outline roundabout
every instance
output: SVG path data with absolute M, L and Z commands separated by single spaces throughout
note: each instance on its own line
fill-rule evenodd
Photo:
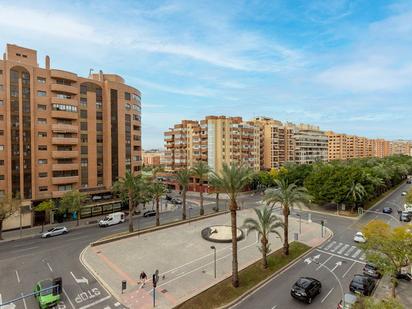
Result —
M 219 243 L 230 243 L 232 240 L 232 233 L 231 226 L 227 225 L 214 225 L 216 226 L 211 226 L 203 229 L 201 232 L 202 238 L 203 238 L 208 241 Z M 244 239 L 244 234 L 242 230 L 238 228 L 237 229 L 237 240 L 239 241 L 243 239 Z

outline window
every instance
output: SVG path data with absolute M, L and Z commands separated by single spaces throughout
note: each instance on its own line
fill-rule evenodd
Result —
M 96 112 L 96 120 L 103 120 L 103 117 L 102 112 Z
M 128 110 L 132 109 L 131 108 L 131 105 L 128 103 L 125 104 L 125 109 Z
M 4 151 L 4 145 L 0 145 L 0 151 Z
M 38 159 L 38 164 L 45 165 L 43 164 L 47 164 L 47 159 Z
M 103 123 L 96 123 L 96 131 L 103 131 Z
M 42 91 L 38 90 L 37 92 L 37 96 L 44 97 L 46 96 L 46 91 Z
M 80 110 L 80 116 L 81 118 L 85 118 L 86 120 L 87 116 L 87 110 Z
M 38 137 L 47 137 L 47 132 L 38 132 Z
M 39 191 L 42 192 L 48 191 L 48 187 L 46 186 L 39 186 Z
M 80 104 L 83 106 L 87 106 L 87 98 L 80 98 Z
M 103 143 L 103 135 L 96 135 L 96 143 Z
M 3 121 L 4 119 L 4 115 L 0 115 L 0 121 Z
M 83 143 L 87 143 L 88 142 L 88 138 L 87 134 L 81 134 L 81 142 Z
M 37 107 L 39 111 L 46 111 L 47 110 L 47 106 L 42 104 L 38 104 Z
M 47 124 L 47 119 L 43 118 L 38 118 L 37 120 L 37 124 Z
M 87 130 L 87 122 L 81 122 L 80 125 L 80 129 L 83 130 Z
M 131 98 L 131 94 L 129 92 L 125 92 L 124 94 L 125 100 L 128 100 L 128 102 Z
M 4 160 L 0 160 L 0 166 L 4 166 Z
M 4 180 L 5 178 L 5 176 L 4 175 L 0 175 L 0 180 Z
M 0 107 L 3 107 L 4 105 L 4 101 L 2 100 L 0 100 Z
M 38 150 L 41 151 L 47 151 L 47 145 L 38 145 Z
M 0 70 L 0 75 L 4 74 L 3 73 L 3 70 Z
M 71 95 L 60 93 L 59 93 L 55 95 L 57 96 L 55 97 L 62 99 L 71 99 Z
M 48 175 L 48 173 L 46 172 L 40 172 L 38 175 L 39 178 L 46 178 Z
M 81 154 L 88 154 L 88 147 L 86 146 L 81 146 Z
M 46 78 L 42 77 L 37 77 L 37 82 L 43 84 L 47 83 L 46 82 Z
M 68 191 L 72 190 L 72 185 L 70 184 L 68 185 L 59 185 L 58 187 L 58 191 Z
M 133 114 L 133 120 L 138 121 L 140 121 L 141 120 L 139 115 Z
M 4 136 L 4 130 L 0 130 L 0 136 Z
M 52 107 L 53 110 L 60 111 L 77 112 L 77 107 L 75 106 L 63 104 L 53 104 Z
M 80 93 L 83 94 L 87 94 L 87 86 L 85 85 L 80 85 Z
M 87 167 L 88 165 L 88 159 L 83 158 L 82 160 L 81 158 L 81 167 Z
M 102 102 L 96 102 L 96 109 L 100 109 L 98 110 L 102 109 Z
M 131 95 L 132 100 L 136 100 L 140 102 L 141 99 L 140 95 L 134 93 L 132 94 Z

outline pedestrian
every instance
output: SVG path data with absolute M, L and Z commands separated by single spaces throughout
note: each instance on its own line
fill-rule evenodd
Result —
M 145 282 L 147 278 L 147 276 L 145 272 L 143 270 L 140 274 L 140 279 L 142 283 L 142 286 L 141 287 L 143 288 L 145 284 Z

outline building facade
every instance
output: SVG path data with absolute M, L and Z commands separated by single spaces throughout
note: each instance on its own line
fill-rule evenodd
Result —
M 391 147 L 391 154 L 396 155 L 405 155 L 412 156 L 412 143 L 411 141 L 401 140 L 390 141 Z
M 158 167 L 162 166 L 164 163 L 164 152 L 159 150 L 148 150 L 142 152 L 143 164 L 143 166 L 147 166 Z
M 92 74 L 86 79 L 74 73 L 51 68 L 50 59 L 47 55 L 44 68 L 39 67 L 35 50 L 8 44 L 3 58 L 0 62 L 0 194 L 14 195 L 19 194 L 24 201 L 36 201 L 61 197 L 64 193 L 74 189 L 91 193 L 109 191 L 116 180 L 125 175 L 126 171 L 139 172 L 141 165 L 141 95 L 138 90 L 125 84 L 122 77 L 112 74 Z
M 189 120 L 184 120 L 179 124 L 174 125 L 174 127 L 165 132 L 165 169 L 168 171 L 175 171 L 184 168 L 191 168 L 198 162 L 202 161 L 208 164 L 212 170 L 219 172 L 224 163 L 229 164 L 234 163 L 246 165 L 255 170 L 259 170 L 260 166 L 260 160 L 259 153 L 260 141 L 259 128 L 243 121 L 241 117 L 208 116 L 203 120 L 199 121 Z

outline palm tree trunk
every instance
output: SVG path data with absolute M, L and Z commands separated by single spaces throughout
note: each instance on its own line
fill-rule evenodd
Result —
M 3 223 L 3 219 L 0 219 L 0 240 L 3 240 L 2 235 Z
M 289 212 L 289 208 L 288 206 L 284 206 L 283 208 L 284 222 L 284 240 L 283 251 L 284 255 L 289 255 L 289 251 L 288 234 L 288 224 L 289 224 L 288 220 Z
M 232 283 L 233 287 L 237 288 L 239 286 L 238 267 L 238 260 L 237 239 L 237 219 L 236 215 L 237 209 L 237 205 L 236 201 L 232 201 L 231 204 L 230 210 L 231 216 L 231 220 L 232 242 Z
M 201 216 L 204 215 L 203 199 L 203 185 L 201 182 L 199 186 L 200 188 L 200 214 Z
M 156 200 L 156 226 L 159 226 L 160 224 L 160 220 L 159 205 L 159 197 L 157 197 Z
M 182 193 L 182 220 L 186 220 L 186 190 L 184 189 Z
M 216 192 L 216 212 L 219 212 L 219 194 L 220 193 Z
M 132 198 L 130 190 L 128 196 L 129 209 L 129 213 L 128 217 L 129 223 L 129 233 L 132 233 L 134 229 L 133 228 L 132 213 L 133 211 Z
M 265 270 L 268 266 L 267 257 L 267 243 L 268 241 L 265 236 L 263 236 L 261 237 L 262 251 L 262 261 L 263 267 Z
M 392 298 L 396 298 L 396 285 L 397 281 L 395 277 L 393 276 L 392 275 L 391 282 L 392 283 L 391 290 L 391 294 Z

